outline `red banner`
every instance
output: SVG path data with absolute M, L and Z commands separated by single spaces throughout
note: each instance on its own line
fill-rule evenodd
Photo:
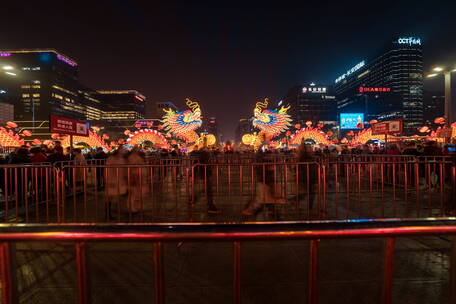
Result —
M 89 135 L 89 124 L 83 121 L 54 115 L 50 115 L 50 133 L 57 133 L 71 135 L 83 136 L 88 137 Z

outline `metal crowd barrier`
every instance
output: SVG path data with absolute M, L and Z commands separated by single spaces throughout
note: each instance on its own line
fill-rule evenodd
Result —
M 204 224 L 170 224 L 152 225 L 138 224 L 134 226 L 125 224 L 107 225 L 0 225 L 0 260 L 2 299 L 4 304 L 17 303 L 17 284 L 15 280 L 14 247 L 11 243 L 24 241 L 47 242 L 73 242 L 75 247 L 78 299 L 78 303 L 84 304 L 91 302 L 88 258 L 91 254 L 87 244 L 104 241 L 117 242 L 150 242 L 153 249 L 154 281 L 151 287 L 154 291 L 154 303 L 165 304 L 165 279 L 164 274 L 165 262 L 163 242 L 209 242 L 214 241 L 233 242 L 233 268 L 232 277 L 233 287 L 232 291 L 233 303 L 240 304 L 242 297 L 241 256 L 242 244 L 255 240 L 277 241 L 286 240 L 309 241 L 309 267 L 308 278 L 308 303 L 313 304 L 318 303 L 319 243 L 331 239 L 384 238 L 383 262 L 381 294 L 381 303 L 390 304 L 393 299 L 394 265 L 395 242 L 397 238 L 406 237 L 452 235 L 452 245 L 449 271 L 450 277 L 450 303 L 456 303 L 456 236 L 456 218 L 442 218 L 438 219 L 406 220 L 402 219 L 349 221 L 301 222 L 285 223 Z
M 402 157 L 387 157 L 379 160 L 365 159 L 359 161 L 335 159 L 327 159 L 304 163 L 294 162 L 237 163 L 203 164 L 167 159 L 157 164 L 109 166 L 98 160 L 60 162 L 55 164 L 7 165 L 0 167 L 0 220 L 7 222 L 100 222 L 109 220 L 162 222 L 170 220 L 170 215 L 176 221 L 187 221 L 186 212 L 192 214 L 205 208 L 205 204 L 213 201 L 223 216 L 230 220 L 243 220 L 241 213 L 244 207 L 253 205 L 263 210 L 268 220 L 339 219 L 370 217 L 376 218 L 437 216 L 456 215 L 456 164 L 447 158 L 409 159 Z

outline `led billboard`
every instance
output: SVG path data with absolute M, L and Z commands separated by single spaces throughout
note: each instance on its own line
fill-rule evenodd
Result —
M 364 120 L 364 113 L 341 113 L 340 116 L 340 128 L 343 129 L 356 129 L 363 128 Z

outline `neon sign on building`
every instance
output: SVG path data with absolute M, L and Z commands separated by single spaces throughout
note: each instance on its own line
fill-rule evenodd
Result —
M 57 58 L 62 61 L 73 67 L 77 65 L 76 63 L 63 56 L 59 54 L 57 54 Z
M 383 87 L 361 87 L 363 86 L 359 87 L 359 91 L 360 93 L 367 92 L 390 92 L 391 90 L 391 88 Z
M 326 87 L 303 87 L 302 92 L 305 93 L 326 93 Z
M 335 83 L 337 83 L 342 80 L 344 79 L 351 74 L 355 72 L 361 68 L 365 65 L 365 61 L 362 61 L 350 69 L 345 73 L 339 77 L 335 80 Z
M 0 55 L 0 57 L 7 57 L 11 56 L 11 53 L 1 52 Z
M 402 38 L 398 38 L 397 42 L 400 44 L 407 44 L 411 46 L 412 45 L 421 45 L 421 39 L 419 38 L 411 37 L 405 38 L 407 37 L 400 37 Z

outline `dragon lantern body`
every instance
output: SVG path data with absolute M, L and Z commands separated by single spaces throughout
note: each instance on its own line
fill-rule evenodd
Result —
M 291 124 L 291 119 L 290 115 L 286 113 L 290 107 L 282 107 L 278 110 L 274 110 L 266 109 L 268 102 L 267 98 L 262 102 L 258 102 L 254 110 L 253 125 L 254 127 L 259 129 L 260 131 L 256 136 L 255 145 L 262 141 L 268 141 L 286 131 Z

